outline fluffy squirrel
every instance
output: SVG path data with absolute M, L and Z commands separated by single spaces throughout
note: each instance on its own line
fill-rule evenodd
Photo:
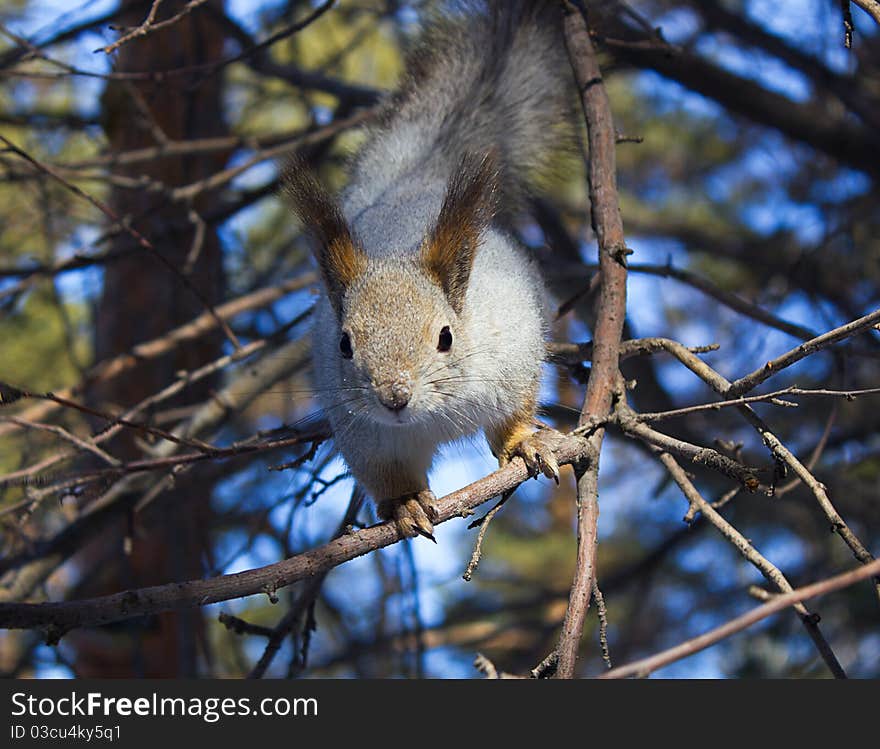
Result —
M 402 534 L 432 537 L 436 501 L 426 479 L 439 445 L 482 431 L 501 466 L 520 455 L 532 474 L 558 478 L 552 430 L 534 428 L 547 325 L 545 291 L 533 260 L 504 227 L 527 191 L 528 182 L 558 147 L 569 118 L 570 81 L 556 2 L 459 2 L 443 17 L 433 19 L 409 58 L 403 86 L 388 100 L 352 165 L 348 184 L 337 201 L 306 168 L 293 167 L 285 182 L 296 212 L 313 235 L 323 291 L 314 313 L 313 362 L 316 390 L 331 426 L 334 440 L 355 479 L 378 504 L 379 516 L 395 520 Z

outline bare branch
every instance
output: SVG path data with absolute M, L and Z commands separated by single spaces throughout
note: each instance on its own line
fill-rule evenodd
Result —
M 252 679 L 262 678 L 278 651 L 285 637 L 302 622 L 303 617 L 308 615 L 314 605 L 326 577 L 326 572 L 315 576 L 309 580 L 290 609 L 276 626 L 270 632 L 264 652 L 247 677 Z M 345 513 L 331 539 L 338 538 L 347 533 L 357 517 L 364 495 L 360 488 L 355 487 Z M 302 656 L 305 662 L 305 644 Z
M 761 554 L 741 533 L 722 517 L 701 495 L 683 470 L 671 455 L 658 449 L 659 458 L 681 490 L 692 507 L 697 509 L 748 561 L 756 567 L 767 580 L 783 593 L 790 593 L 793 588 L 780 570 Z M 802 603 L 798 602 L 793 606 L 824 661 L 836 678 L 846 678 L 845 672 L 818 627 L 818 616 L 810 613 Z
M 740 404 L 735 407 L 761 436 L 764 443 L 775 458 L 784 462 L 809 487 L 825 515 L 831 523 L 831 527 L 845 542 L 859 561 L 869 563 L 874 558 L 839 514 L 828 496 L 826 488 L 771 431 L 767 425 L 748 404 Z M 723 397 L 730 393 L 733 387 L 726 379 L 679 343 L 665 339 L 658 339 L 664 342 L 662 346 Z M 829 332 L 802 346 L 816 345 L 812 352 L 874 324 L 873 317 L 880 314 L 879 310 L 871 315 Z M 675 443 L 680 442 L 662 435 L 663 439 L 654 434 L 634 426 L 638 419 L 621 411 L 624 415 L 623 428 L 634 433 L 642 432 L 651 443 L 684 455 L 692 452 L 692 447 Z M 788 357 L 786 367 L 810 353 L 794 356 L 803 347 L 799 347 L 780 359 Z M 876 586 L 877 595 L 880 599 L 880 578 Z M 744 476 L 745 481 L 748 488 L 748 478 Z M 822 344 L 813 344 L 821 339 Z M 646 427 L 643 423 L 637 427 Z
M 754 469 L 747 467 L 711 448 L 698 446 L 654 430 L 640 422 L 638 415 L 620 404 L 617 410 L 617 422 L 626 433 L 656 447 L 682 456 L 693 462 L 715 470 L 733 479 L 750 492 L 754 492 L 763 489 L 768 495 L 772 493 L 769 487 L 763 487 Z
M 751 396 L 722 401 L 703 404 L 660 412 L 643 412 L 638 415 L 638 421 L 653 422 L 705 411 L 716 411 L 727 407 L 759 402 L 770 402 L 775 405 L 787 407 L 796 407 L 796 404 L 783 400 L 777 400 L 783 396 L 823 397 L 842 398 L 848 400 L 855 400 L 858 396 L 876 394 L 880 393 L 880 388 L 871 388 L 856 390 L 805 389 L 794 386 L 757 396 Z
M 219 317 L 210 302 L 193 284 L 191 280 L 180 272 L 146 237 L 130 225 L 127 219 L 121 218 L 107 205 L 70 182 L 59 174 L 57 170 L 39 161 L 17 147 L 4 136 L 0 134 L 0 142 L 4 143 L 8 149 L 29 163 L 35 168 L 51 177 L 75 194 L 91 204 L 127 233 L 141 246 L 162 262 L 198 300 L 212 316 L 225 335 L 237 350 L 241 345 L 229 326 L 223 319 Z
M 689 270 L 676 267 L 670 261 L 665 264 L 632 263 L 627 265 L 630 273 L 642 273 L 661 277 L 672 278 L 697 290 L 745 316 L 787 333 L 797 338 L 808 339 L 815 337 L 816 333 L 807 327 L 785 320 L 736 294 L 721 288 L 707 279 Z M 585 267 L 592 268 L 596 266 L 588 265 Z
M 80 449 L 91 453 L 96 456 L 104 462 L 112 466 L 119 466 L 121 462 L 98 447 L 92 442 L 77 436 L 57 425 L 38 423 L 15 417 L 9 417 L 8 421 L 24 428 L 46 431 L 55 434 L 64 440 L 74 445 Z M 2 485 L 4 477 L 0 477 L 0 485 Z
M 143 37 L 174 24 L 209 0 L 189 0 L 181 10 L 170 18 L 156 23 L 155 18 L 162 0 L 153 0 L 151 7 L 143 23 L 126 33 L 115 42 L 102 48 L 95 50 L 95 52 L 102 51 L 106 54 L 110 54 L 126 43 L 134 39 Z
M 853 2 L 867 13 L 880 25 L 880 2 L 877 0 L 850 0 Z
M 592 355 L 592 366 L 584 404 L 579 421 L 580 426 L 605 417 L 610 411 L 619 374 L 618 361 L 626 310 L 626 247 L 617 194 L 616 171 L 616 133 L 606 92 L 585 17 L 580 8 L 568 0 L 563 0 L 565 44 L 580 94 L 587 127 L 589 162 L 588 182 L 592 223 L 598 239 L 601 281 Z M 575 466 L 578 484 L 577 561 L 565 618 L 557 647 L 559 658 L 556 678 L 572 678 L 593 586 L 597 542 L 599 458 L 605 431 L 600 427 L 589 437 L 585 451 Z
M 512 493 L 505 493 L 494 507 L 488 511 L 483 518 L 470 524 L 469 528 L 480 526 L 472 555 L 465 571 L 462 576 L 465 581 L 469 582 L 480 561 L 482 554 L 482 544 L 489 525 L 494 517 L 510 497 Z
M 599 676 L 598 678 L 625 678 L 631 676 L 646 676 L 660 668 L 707 648 L 754 624 L 796 603 L 846 587 L 868 578 L 880 574 L 880 559 L 867 565 L 817 583 L 775 597 L 769 602 L 706 633 L 653 656 L 613 669 Z
M 871 313 L 809 340 L 780 356 L 768 362 L 761 368 L 731 383 L 725 394 L 726 397 L 736 397 L 748 392 L 767 379 L 791 365 L 833 344 L 869 329 L 876 328 L 880 320 L 880 308 Z
M 0 600 L 22 600 L 87 540 L 100 533 L 106 524 L 135 503 L 142 508 L 167 489 L 185 466 L 177 466 L 176 471 L 166 476 L 166 480 L 157 482 L 145 481 L 145 474 L 134 474 L 122 477 L 88 506 L 75 521 L 67 525 L 52 538 L 40 545 L 37 553 L 18 559 L 11 557 L 0 558 L 0 572 L 20 567 L 14 580 L 5 588 L 0 588 Z M 232 414 L 245 408 L 274 383 L 301 368 L 307 359 L 309 349 L 307 343 L 300 339 L 284 345 L 237 374 L 217 396 L 206 402 L 174 430 L 175 435 L 190 437 L 210 434 Z M 153 450 L 155 457 L 171 456 L 177 449 L 177 443 L 166 441 L 156 445 Z M 145 497 L 139 496 L 142 491 L 148 491 Z
M 79 627 L 99 625 L 164 611 L 195 607 L 261 593 L 273 596 L 280 589 L 300 580 L 312 578 L 354 558 L 403 540 L 394 522 L 388 522 L 344 535 L 320 547 L 271 565 L 238 573 L 202 580 L 170 583 L 86 600 L 54 603 L 0 603 L 0 629 L 44 628 L 50 640 L 55 641 L 66 632 Z M 438 518 L 434 525 L 470 514 L 474 508 L 515 487 L 528 478 L 528 471 L 521 459 L 516 458 L 505 467 L 437 501 Z M 569 464 L 583 453 L 583 439 L 567 436 L 554 453 L 560 465 Z
M 160 337 L 137 345 L 131 351 L 97 363 L 88 371 L 84 382 L 76 386 L 59 390 L 55 394 L 64 398 L 70 398 L 84 391 L 87 387 L 99 382 L 105 382 L 134 368 L 144 361 L 162 356 L 180 345 L 193 341 L 215 329 L 217 325 L 214 316 L 207 312 L 164 334 Z M 216 307 L 214 312 L 227 321 L 240 313 L 266 306 L 290 293 L 307 287 L 316 282 L 315 273 L 309 272 L 282 283 L 253 291 Z M 61 406 L 53 401 L 47 401 L 35 405 L 17 415 L 30 420 L 43 418 Z M 0 423 L 0 437 L 10 432 L 12 427 Z

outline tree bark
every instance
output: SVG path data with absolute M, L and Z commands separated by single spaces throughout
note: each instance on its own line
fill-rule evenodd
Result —
M 205 312 L 205 301 L 213 305 L 223 300 L 224 286 L 221 246 L 214 227 L 198 231 L 193 217 L 210 207 L 211 195 L 203 195 L 191 204 L 170 201 L 161 193 L 113 187 L 108 199 L 114 210 L 147 237 L 159 229 L 173 228 L 169 238 L 156 248 L 176 271 L 142 248 L 106 268 L 102 293 L 95 317 L 95 352 L 97 361 L 127 351 L 143 341 L 151 340 Z M 83 594 L 94 595 L 131 587 L 200 577 L 208 536 L 211 487 L 194 483 L 183 493 L 171 492 L 148 526 L 135 517 L 116 525 L 86 551 L 87 561 L 82 569 L 92 569 L 92 562 L 104 558 L 101 573 L 83 582 Z M 112 151 L 117 153 L 169 142 L 227 135 L 223 116 L 221 75 L 202 78 L 196 73 L 146 81 L 110 80 L 102 96 L 102 122 Z M 195 677 L 204 622 L 198 609 L 187 613 L 155 615 L 122 632 L 87 632 L 70 639 L 76 648 L 75 665 L 83 676 Z M 211 14 L 196 10 L 168 27 L 120 46 L 115 71 L 157 71 L 201 65 L 222 58 L 224 36 Z M 118 410 L 135 403 L 167 385 L 180 369 L 192 369 L 220 354 L 222 335 L 212 334 L 136 367 L 128 376 L 109 381 L 89 394 L 95 400 Z M 120 172 L 131 177 L 146 176 L 169 189 L 189 184 L 221 170 L 228 157 L 227 151 L 163 158 Z M 120 24 L 132 28 L 144 21 L 150 3 L 128 2 Z M 210 381 L 189 389 L 173 406 L 202 401 L 209 395 Z M 114 445 L 118 457 L 130 460 L 141 453 L 131 439 Z M 163 2 L 158 20 L 176 15 L 185 2 Z M 122 233 L 115 243 L 121 248 L 131 248 L 133 238 Z M 126 535 L 131 537 L 129 553 L 124 552 Z

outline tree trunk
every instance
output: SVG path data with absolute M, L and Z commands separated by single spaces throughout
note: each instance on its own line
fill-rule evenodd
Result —
M 211 487 L 188 481 L 162 497 L 161 508 L 144 521 L 132 517 L 88 551 L 90 561 L 112 554 L 82 594 L 91 595 L 201 576 L 209 524 Z M 148 177 L 166 188 L 158 193 L 113 186 L 108 200 L 118 215 L 131 217 L 132 223 L 156 248 L 212 306 L 222 299 L 224 287 L 221 246 L 214 227 L 206 227 L 200 247 L 195 245 L 196 230 L 191 211 L 199 212 L 210 198 L 203 197 L 189 204 L 167 200 L 166 190 L 192 183 L 221 170 L 229 153 L 213 153 L 161 158 L 115 171 L 130 177 Z M 221 100 L 221 76 L 197 72 L 153 81 L 111 80 L 102 95 L 102 119 L 112 152 L 119 153 L 169 142 L 227 135 Z M 95 319 L 95 347 L 97 360 L 128 350 L 137 343 L 156 337 L 204 311 L 204 305 L 170 268 L 123 233 L 116 240 L 116 247 L 131 254 L 106 267 L 103 290 Z M 204 624 L 199 611 L 159 615 L 123 631 L 95 631 L 73 638 L 77 672 L 85 676 L 195 677 Z M 132 40 L 119 48 L 115 70 L 130 72 L 187 68 L 218 60 L 223 54 L 223 34 L 206 8 L 198 9 L 163 30 Z M 115 412 L 135 404 L 173 381 L 175 372 L 196 367 L 220 354 L 222 338 L 216 335 L 180 348 L 165 358 L 141 365 L 127 377 L 114 380 L 92 392 L 93 401 Z M 200 402 L 210 395 L 210 382 L 189 388 L 179 399 L 162 407 Z M 122 24 L 131 28 L 143 22 L 150 3 L 129 2 Z M 114 446 L 116 455 L 131 459 L 140 453 L 130 433 Z M 157 21 L 174 16 L 185 2 L 163 2 Z M 124 553 L 124 537 L 132 536 L 130 550 Z

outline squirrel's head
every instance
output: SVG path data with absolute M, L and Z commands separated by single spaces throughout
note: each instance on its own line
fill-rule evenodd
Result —
M 368 258 L 344 219 L 341 211 L 312 175 L 303 169 L 287 178 L 287 187 L 297 212 L 316 239 L 316 258 L 338 328 L 317 333 L 335 337 L 341 386 L 340 402 L 345 401 L 351 411 L 388 424 L 409 424 L 448 416 L 449 403 L 457 398 L 456 388 L 467 376 L 469 359 L 474 356 L 467 330 L 466 298 L 471 270 L 483 234 L 494 214 L 497 174 L 492 156 L 480 158 L 465 157 L 450 179 L 438 217 L 425 236 L 417 253 L 388 253 Z

